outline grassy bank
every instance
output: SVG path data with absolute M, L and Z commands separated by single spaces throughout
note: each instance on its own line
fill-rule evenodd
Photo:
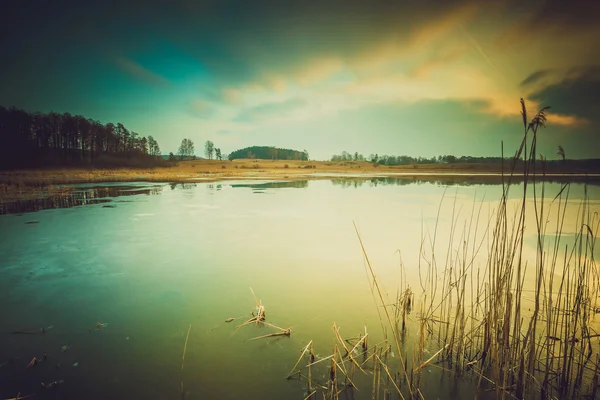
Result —
M 368 175 L 389 176 L 400 175 L 409 179 L 413 177 L 423 180 L 447 180 L 501 183 L 504 166 L 491 164 L 426 164 L 403 166 L 387 166 L 365 162 L 348 161 L 344 162 L 280 160 L 259 160 L 241 159 L 230 161 L 202 160 L 182 161 L 167 167 L 137 169 L 133 168 L 99 169 L 71 168 L 39 169 L 0 171 L 0 191 L 7 199 L 10 193 L 40 192 L 42 187 L 52 191 L 57 189 L 51 186 L 77 183 L 130 182 L 142 181 L 153 182 L 181 182 L 229 179 L 262 179 L 266 178 L 291 179 L 316 174 L 313 178 L 323 177 L 324 174 Z M 583 179 L 586 174 L 600 174 L 600 172 L 567 167 L 546 171 L 547 178 L 559 179 L 560 174 L 570 175 L 561 179 Z M 515 177 L 518 181 L 522 177 Z

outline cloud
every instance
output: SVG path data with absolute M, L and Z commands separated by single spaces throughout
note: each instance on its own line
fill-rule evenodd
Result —
M 238 87 L 251 83 L 281 91 L 287 87 L 281 82 L 291 80 L 302 86 L 312 85 L 347 66 L 366 69 L 377 66 L 378 62 L 388 63 L 390 56 L 405 57 L 413 50 L 425 47 L 433 40 L 441 39 L 456 28 L 456 24 L 468 21 L 482 6 L 476 0 L 427 1 L 423 2 L 383 1 L 367 2 L 355 0 L 327 0 L 316 3 L 296 2 L 292 5 L 271 0 L 249 3 L 240 2 L 235 13 L 231 13 L 231 4 L 207 2 L 202 11 L 192 12 L 186 7 L 187 14 L 179 23 L 187 29 L 175 29 L 168 33 L 171 39 L 191 53 L 204 65 L 210 67 L 215 82 Z M 175 2 L 174 9 L 183 6 Z
M 302 86 L 308 86 L 325 80 L 334 74 L 342 70 L 344 66 L 344 62 L 339 58 L 328 56 L 330 57 L 317 58 L 305 64 L 300 64 L 295 73 L 294 80 Z
M 547 122 L 550 124 L 565 126 L 574 127 L 581 127 L 586 125 L 590 122 L 587 119 L 573 115 L 568 115 L 553 113 L 550 111 L 547 116 Z
M 590 81 L 596 81 L 600 80 L 600 64 L 598 65 L 590 65 L 578 66 L 570 68 L 566 73 L 566 78 L 573 80 L 580 79 Z
M 426 61 L 417 66 L 408 72 L 408 76 L 412 78 L 419 79 L 425 78 L 432 72 L 437 68 L 446 67 L 453 62 L 459 60 L 463 56 L 465 52 L 465 48 L 456 48 L 441 54 L 437 54 Z
M 539 82 L 541 80 L 546 77 L 550 75 L 555 71 L 551 69 L 542 69 L 544 70 L 539 70 L 534 72 L 528 76 L 522 81 L 521 82 L 519 86 L 522 87 L 527 87 Z
M 288 117 L 295 111 L 301 108 L 307 104 L 305 100 L 300 98 L 294 98 L 284 101 L 270 102 L 247 108 L 241 111 L 237 116 L 233 118 L 233 122 L 252 122 L 273 120 Z
M 196 99 L 191 102 L 189 106 L 190 111 L 193 115 L 202 119 L 206 119 L 210 118 L 215 115 L 216 111 L 215 106 L 208 102 L 201 99 Z
M 498 39 L 498 44 L 504 47 L 530 43 L 526 39 L 532 36 L 548 38 L 548 34 L 559 35 L 563 38 L 579 34 L 587 34 L 598 33 L 600 29 L 597 22 L 600 17 L 600 2 L 585 0 L 573 0 L 569 1 L 557 0 L 544 0 L 535 8 L 523 18 L 519 19 L 508 28 Z
M 226 88 L 221 91 L 221 97 L 225 103 L 235 105 L 240 103 L 242 96 L 239 90 L 234 89 L 230 88 Z
M 526 31 L 534 31 L 540 29 L 561 30 L 584 30 L 588 28 L 597 28 L 600 15 L 600 3 L 588 0 L 572 0 L 568 1 L 558 0 L 545 0 L 542 5 L 532 17 L 527 20 Z
M 583 125 L 587 122 L 591 122 L 600 123 L 600 102 L 598 94 L 600 91 L 600 66 L 590 66 L 586 67 L 576 67 L 563 72 L 562 79 L 538 89 L 528 96 L 543 105 L 550 105 L 552 112 L 557 111 L 557 115 L 552 116 L 553 112 L 549 116 L 550 123 L 553 119 L 555 123 L 566 125 Z
M 155 73 L 144 67 L 140 64 L 130 59 L 119 57 L 115 61 L 118 66 L 124 71 L 135 78 L 143 81 L 149 84 L 154 85 L 168 85 L 169 81 L 163 77 Z
M 30 2 L 18 2 L 0 17 L 0 44 L 7 48 L 8 61 L 0 64 L 0 76 L 11 77 L 0 89 L 0 99 L 9 104 L 34 99 L 37 110 L 59 105 L 66 110 L 74 109 L 88 97 L 101 104 L 114 97 L 124 103 L 154 102 L 164 104 L 163 115 L 181 130 L 202 131 L 222 136 L 218 140 L 232 142 L 246 132 L 260 132 L 267 124 L 278 123 L 273 129 L 288 132 L 305 120 L 318 125 L 320 118 L 352 114 L 366 108 L 390 104 L 405 110 L 420 102 L 452 101 L 463 104 L 490 124 L 519 117 L 519 98 L 525 97 L 530 108 L 548 104 L 552 106 L 548 124 L 588 128 L 598 110 L 588 102 L 594 102 L 589 91 L 598 89 L 592 78 L 598 72 L 589 66 L 599 64 L 600 30 L 595 23 L 600 3 L 591 1 L 539 0 L 525 7 L 520 0 L 483 2 L 476 0 L 372 0 L 323 0 L 316 2 L 185 0 L 133 0 L 120 5 L 118 14 L 113 12 L 116 0 L 90 5 L 67 0 L 64 7 L 26 7 Z M 105 82 L 120 80 L 120 94 L 108 93 Z M 68 30 L 52 22 L 66 15 L 73 23 Z M 107 31 L 104 24 L 109 18 L 114 27 Z M 159 88 L 142 87 L 137 80 Z M 62 54 L 54 52 L 56 48 L 68 49 Z M 498 46 L 499 35 L 506 45 Z

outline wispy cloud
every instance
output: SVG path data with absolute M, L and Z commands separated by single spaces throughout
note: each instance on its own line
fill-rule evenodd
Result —
M 408 73 L 408 77 L 416 79 L 422 79 L 426 78 L 435 70 L 439 68 L 448 68 L 452 62 L 459 60 L 465 53 L 465 48 L 455 48 L 440 54 L 437 54 L 412 69 Z
M 549 112 L 547 116 L 547 120 L 549 124 L 554 124 L 563 126 L 574 127 L 581 127 L 586 125 L 590 122 L 586 118 L 580 117 L 573 115 L 567 115 Z
M 201 99 L 196 99 L 189 104 L 189 108 L 193 116 L 200 117 L 198 118 L 206 119 L 210 118 L 216 114 L 216 107 L 212 104 L 208 102 Z
M 291 115 L 293 112 L 306 105 L 306 100 L 299 98 L 295 98 L 283 101 L 271 102 L 262 104 L 244 109 L 232 120 L 236 122 L 246 122 L 269 121 L 269 120 L 285 118 Z
M 519 115 L 519 98 L 524 97 L 531 109 L 550 104 L 549 124 L 591 131 L 600 114 L 597 78 L 600 55 L 592 50 L 600 46 L 600 29 L 596 22 L 600 3 L 586 0 L 540 0 L 526 7 L 518 0 L 483 2 L 476 0 L 394 1 L 328 0 L 286 3 L 276 0 L 238 3 L 233 13 L 231 2 L 176 0 L 166 9 L 161 1 L 149 0 L 136 20 L 128 18 L 139 5 L 135 2 L 124 5 L 122 12 L 114 16 L 106 6 L 93 6 L 94 12 L 72 9 L 78 20 L 77 34 L 61 34 L 51 42 L 69 49 L 66 57 L 54 54 L 55 45 L 34 47 L 39 35 L 19 35 L 9 46 L 9 52 L 31 54 L 0 65 L 0 72 L 15 79 L 0 89 L 0 99 L 10 103 L 27 98 L 18 87 L 33 88 L 42 75 L 48 92 L 35 97 L 37 104 L 56 105 L 55 88 L 73 87 L 63 106 L 84 104 L 80 93 L 88 93 L 101 105 L 112 95 L 98 82 L 129 76 L 133 79 L 121 79 L 123 92 L 114 108 L 123 109 L 120 104 L 153 104 L 161 113 L 139 112 L 131 106 L 127 111 L 151 130 L 164 131 L 165 141 L 172 130 L 217 138 L 222 146 L 239 144 L 235 140 L 291 140 L 291 144 L 308 140 L 300 131 L 300 126 L 311 126 L 314 147 L 320 144 L 328 124 L 338 124 L 338 131 L 346 132 L 350 117 L 369 112 L 374 116 L 365 129 L 375 138 L 380 132 L 373 125 L 389 125 L 392 113 L 382 114 L 382 108 L 405 112 L 391 129 L 401 130 L 413 116 L 408 110 L 438 104 L 460 104 L 454 114 L 479 122 L 466 121 L 474 135 L 500 128 Z M 29 24 L 44 27 L 61 14 L 56 10 L 47 10 L 53 16 L 32 14 L 20 4 L 21 12 L 9 15 L 38 20 Z M 57 73 L 43 74 L 32 60 L 40 58 L 40 52 Z M 107 31 L 105 36 L 97 35 L 109 15 L 121 28 Z M 83 41 L 82 26 L 97 43 Z M 102 68 L 107 59 L 115 68 Z M 97 58 L 81 58 L 90 52 Z M 355 137 L 362 135 L 357 124 Z
M 532 73 L 523 80 L 521 82 L 519 86 L 523 88 L 529 87 L 539 82 L 543 79 L 549 76 L 555 72 L 555 70 L 549 69 L 542 69 L 544 70 L 539 70 Z
M 135 61 L 127 58 L 120 57 L 115 60 L 118 67 L 130 75 L 135 78 L 143 81 L 149 84 L 156 85 L 168 85 L 169 81 L 165 78 L 151 71 Z
M 573 67 L 565 70 L 555 69 L 542 75 L 545 79 L 536 79 L 530 92 L 529 96 L 538 103 L 552 106 L 551 112 L 556 110 L 556 114 L 550 113 L 547 120 L 556 124 L 577 127 L 584 126 L 593 122 L 600 123 L 600 103 L 597 96 L 600 91 L 600 65 Z M 531 80 L 532 76 L 540 75 L 539 71 L 525 78 Z

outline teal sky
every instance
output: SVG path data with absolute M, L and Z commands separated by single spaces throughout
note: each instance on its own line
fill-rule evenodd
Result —
M 434 0 L 356 1 L 323 0 L 319 2 L 151 0 L 89 2 L 61 1 L 52 3 L 24 0 L 0 16 L 0 33 L 3 55 L 0 65 L 0 104 L 35 111 L 71 112 L 106 122 L 119 122 L 142 135 L 154 135 L 164 153 L 175 152 L 183 137 L 192 138 L 200 155 L 203 141 L 211 140 L 226 153 L 242 147 L 264 144 L 309 151 L 311 158 L 324 159 L 342 151 L 431 157 L 439 154 L 499 156 L 501 140 L 511 153 L 521 137 L 519 98 L 524 97 L 531 110 L 547 105 L 553 107 L 539 145 L 541 153 L 552 159 L 561 144 L 569 158 L 600 157 L 599 122 L 600 118 L 600 3 L 590 1 Z

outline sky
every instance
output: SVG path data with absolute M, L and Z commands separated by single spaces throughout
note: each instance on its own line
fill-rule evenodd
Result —
M 499 156 L 504 141 L 505 154 L 514 154 L 523 134 L 519 100 L 524 97 L 531 116 L 542 106 L 550 106 L 547 127 L 540 132 L 538 149 L 548 159 L 557 159 L 557 146 L 562 145 L 568 158 L 600 158 L 600 2 L 592 0 L 369 0 L 237 1 L 219 0 L 43 1 L 19 0 L 0 14 L 0 105 L 44 112 L 69 112 L 104 122 L 120 123 L 144 136 L 154 135 L 164 153 L 175 152 L 183 137 L 195 141 L 197 155 L 202 155 L 203 142 L 211 139 L 225 154 L 245 146 L 266 145 L 308 151 L 312 159 L 326 159 L 344 150 L 352 153 L 425 156 L 445 155 Z

